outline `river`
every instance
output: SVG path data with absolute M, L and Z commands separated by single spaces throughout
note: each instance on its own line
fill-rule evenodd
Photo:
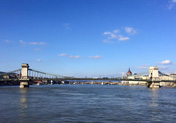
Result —
M 176 88 L 168 88 L 164 87 L 159 89 L 150 89 L 145 86 L 131 86 L 109 85 L 50 85 L 34 86 L 34 85 L 27 89 L 21 89 L 17 86 L 0 86 L 0 123 L 53 123 L 62 123 L 66 122 L 81 123 L 113 123 L 120 122 L 124 123 L 128 122 L 133 123 L 159 123 L 157 122 L 166 123 L 171 123 L 176 122 Z

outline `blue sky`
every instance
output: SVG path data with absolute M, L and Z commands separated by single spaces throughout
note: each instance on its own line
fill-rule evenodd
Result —
M 0 71 L 10 71 L 20 68 L 22 63 L 28 63 L 32 69 L 40 70 L 40 71 L 62 75 L 75 76 L 83 76 L 94 77 L 107 76 L 111 77 L 120 76 L 122 72 L 127 72 L 128 68 L 131 68 L 132 72 L 135 73 L 146 72 L 150 66 L 159 66 L 160 70 L 166 73 L 175 73 L 176 71 L 176 18 L 176 0 L 95 0 L 0 0 Z

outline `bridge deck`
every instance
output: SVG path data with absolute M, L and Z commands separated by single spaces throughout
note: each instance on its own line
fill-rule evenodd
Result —
M 30 81 L 45 80 L 50 80 L 59 81 L 74 80 L 88 80 L 86 81 L 90 80 L 94 81 L 98 80 L 105 81 L 140 81 L 138 82 L 142 81 L 151 82 L 151 80 L 149 79 L 129 79 L 115 78 L 105 78 L 107 79 L 103 78 L 33 78 L 35 79 L 30 79 Z M 5 81 L 19 81 L 19 79 L 0 79 L 0 82 Z M 158 82 L 176 82 L 176 80 L 161 80 Z

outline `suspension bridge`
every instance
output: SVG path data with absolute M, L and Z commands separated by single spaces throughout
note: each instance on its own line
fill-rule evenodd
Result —
M 137 83 L 143 82 L 147 83 L 148 87 L 153 88 L 159 88 L 161 82 L 171 82 L 176 83 L 176 76 L 172 76 L 161 72 L 160 70 L 159 72 L 157 67 L 150 67 L 148 72 L 138 73 L 140 74 L 135 74 L 131 76 L 124 77 L 110 78 L 105 77 L 103 78 L 81 78 L 70 76 L 65 76 L 38 71 L 39 70 L 30 69 L 28 64 L 22 64 L 22 68 L 8 72 L 0 73 L 0 86 L 2 82 L 3 83 L 10 83 L 12 82 L 18 85 L 19 84 L 20 84 L 20 88 L 24 88 L 29 87 L 30 83 L 38 83 L 51 82 L 51 83 L 55 81 L 56 82 L 60 82 L 62 83 L 67 82 L 70 80 L 101 80 L 118 81 L 122 81 L 122 83 L 130 83 L 139 82 Z M 146 76 L 141 76 L 144 75 Z

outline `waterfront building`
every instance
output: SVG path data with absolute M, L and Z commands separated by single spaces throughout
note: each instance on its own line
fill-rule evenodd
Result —
M 167 80 L 171 81 L 172 80 L 176 80 L 176 74 L 165 74 L 159 71 L 159 68 L 156 66 L 151 66 L 153 67 L 149 67 L 148 72 L 148 76 L 146 73 L 145 75 L 137 74 L 132 75 L 132 73 L 130 69 L 128 71 L 126 74 L 127 76 L 123 78 L 132 79 L 139 80 L 137 81 L 122 81 L 122 84 L 127 85 L 125 84 L 132 85 L 147 85 L 147 81 L 145 80 L 158 81 L 159 81 L 160 86 L 173 86 L 175 87 L 176 85 L 176 84 L 175 84 L 172 82 L 160 82 L 163 80 Z M 142 81 L 139 81 L 140 80 Z

